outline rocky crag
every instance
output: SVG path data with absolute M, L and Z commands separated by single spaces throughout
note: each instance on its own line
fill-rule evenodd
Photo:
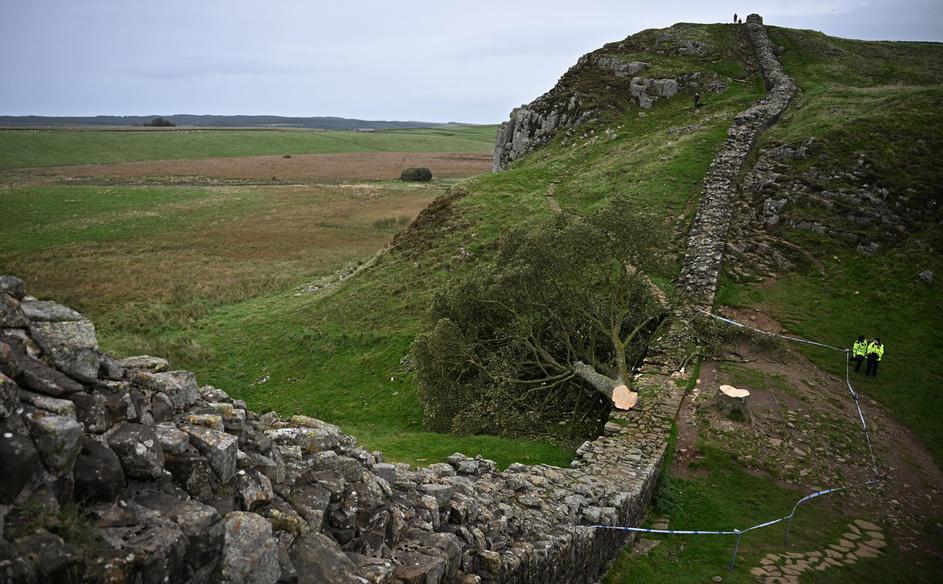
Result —
M 707 92 L 722 92 L 726 87 L 716 76 L 699 71 L 683 73 L 671 78 L 658 77 L 644 74 L 652 65 L 647 61 L 627 60 L 626 55 L 639 48 L 631 37 L 622 42 L 611 44 L 583 56 L 565 73 L 551 90 L 532 102 L 514 109 L 497 131 L 493 162 L 493 170 L 502 171 L 513 161 L 545 144 L 561 132 L 571 137 L 581 125 L 602 120 L 613 112 L 622 111 L 630 107 L 649 108 L 658 100 L 672 97 L 685 88 L 689 88 Z M 670 28 L 658 33 L 644 49 L 658 55 L 670 56 L 689 55 L 708 55 L 713 48 L 702 42 L 684 38 Z M 609 99 L 600 99 L 600 95 L 606 95 Z
M 301 415 L 284 419 L 271 412 L 258 415 L 217 387 L 200 386 L 190 371 L 172 371 L 166 361 L 153 357 L 114 358 L 100 351 L 92 322 L 65 306 L 27 296 L 22 280 L 0 276 L 0 582 L 388 583 L 435 584 L 442 582 L 595 583 L 631 536 L 595 526 L 637 525 L 651 496 L 683 392 L 683 355 L 665 349 L 645 364 L 636 383 L 641 395 L 636 410 L 613 413 L 604 435 L 580 447 L 570 469 L 515 464 L 500 473 L 492 461 L 455 454 L 446 461 L 419 469 L 388 463 L 331 424 Z M 723 242 L 724 231 L 710 228 L 714 222 L 699 218 L 691 235 L 699 250 L 686 256 L 686 296 L 695 303 L 711 299 L 720 264 L 711 237 Z M 749 29 L 765 72 L 775 80 L 777 62 L 763 59 L 765 33 L 755 16 Z M 745 128 L 763 128 L 778 115 L 772 104 L 743 117 Z M 716 203 L 703 203 L 699 214 L 711 213 Z M 771 94 L 787 80 L 771 82 Z M 748 130 L 734 127 L 732 137 Z

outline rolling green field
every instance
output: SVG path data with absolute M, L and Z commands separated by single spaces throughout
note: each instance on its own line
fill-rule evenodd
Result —
M 493 149 L 496 126 L 469 126 L 446 129 L 387 130 L 368 133 L 344 131 L 282 130 L 205 130 L 197 129 L 147 130 L 0 130 L 0 169 L 87 164 L 97 164 L 149 160 L 197 159 L 201 158 L 357 152 L 467 152 L 490 153 Z

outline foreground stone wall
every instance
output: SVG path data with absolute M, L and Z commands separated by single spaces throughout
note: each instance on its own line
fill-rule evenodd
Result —
M 366 451 L 334 425 L 301 415 L 284 419 L 271 412 L 259 415 L 221 389 L 199 385 L 192 372 L 171 370 L 166 360 L 146 356 L 117 360 L 99 351 L 93 324 L 69 307 L 27 296 L 24 283 L 13 277 L 0 277 L 0 582 L 391 583 L 596 583 L 630 538 L 622 532 L 593 528 L 597 525 L 636 525 L 642 518 L 656 483 L 672 423 L 684 394 L 681 356 L 663 336 L 635 383 L 641 396 L 636 410 L 613 413 L 604 435 L 581 446 L 570 468 L 516 464 L 499 473 L 492 461 L 455 454 L 446 462 L 419 469 L 384 462 L 382 453 Z M 770 48 L 762 28 L 751 20 L 750 29 L 760 62 L 773 82 L 770 96 L 740 116 L 712 169 L 691 237 L 681 291 L 697 306 L 711 300 L 719 271 L 726 200 L 745 152 L 788 103 L 795 88 L 788 79 L 779 79 L 763 57 Z
M 7 275 L 0 278 L 0 580 L 4 582 L 343 582 L 595 582 L 627 540 L 620 534 L 587 526 L 638 523 L 652 491 L 677 402 L 672 393 L 653 395 L 638 411 L 613 417 L 605 436 L 583 446 L 571 468 L 515 465 L 500 473 L 492 461 L 455 454 L 446 462 L 419 469 L 384 462 L 381 453 L 367 451 L 333 425 L 305 416 L 258 415 L 217 387 L 199 386 L 192 372 L 171 370 L 165 359 L 143 356 L 117 360 L 99 350 L 93 324 L 71 308 L 27 296 L 23 282 Z

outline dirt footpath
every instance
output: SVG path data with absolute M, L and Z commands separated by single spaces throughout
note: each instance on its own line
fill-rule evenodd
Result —
M 796 351 L 794 345 L 784 343 L 773 351 L 741 343 L 727 360 L 713 360 L 703 363 L 696 388 L 686 398 L 679 415 L 678 453 L 671 468 L 674 476 L 688 477 L 709 472 L 694 464 L 701 456 L 697 445 L 702 439 L 721 446 L 736 455 L 747 470 L 803 493 L 830 487 L 859 483 L 871 479 L 870 458 L 854 403 L 845 386 L 845 380 L 821 370 Z M 943 476 L 926 446 L 882 405 L 862 394 L 862 407 L 872 435 L 875 453 L 883 481 L 876 487 L 859 489 L 841 498 L 846 509 L 857 516 L 876 519 L 890 528 L 897 545 L 903 549 L 921 548 L 933 555 L 943 554 L 939 543 L 924 532 L 928 521 L 943 516 L 943 502 L 939 491 Z M 721 383 L 750 390 L 750 420 L 734 422 L 715 411 L 711 403 Z M 779 331 L 783 328 L 766 314 L 749 309 L 741 310 L 723 309 L 724 315 L 766 330 Z M 852 384 L 861 375 L 852 373 Z
M 41 179 L 87 179 L 91 178 L 130 179 L 168 177 L 198 177 L 214 179 L 235 179 L 266 181 L 270 180 L 332 183 L 355 180 L 375 180 L 398 179 L 403 168 L 420 166 L 431 168 L 434 178 L 463 178 L 491 171 L 492 157 L 488 154 L 464 153 L 433 153 L 367 152 L 361 153 L 318 154 L 300 154 L 289 157 L 277 156 L 266 156 L 150 161 L 24 169 L 25 176 Z

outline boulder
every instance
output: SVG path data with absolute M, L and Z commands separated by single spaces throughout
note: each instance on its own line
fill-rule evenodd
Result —
M 249 511 L 253 510 L 253 507 L 271 502 L 273 497 L 273 493 L 272 484 L 269 478 L 257 470 L 252 469 L 248 470 L 238 470 L 235 476 L 234 485 L 243 510 Z
M 55 398 L 40 394 L 21 390 L 20 395 L 20 401 L 44 412 L 69 418 L 75 420 L 77 419 L 75 404 L 71 400 Z
M 293 489 L 287 500 L 292 507 L 301 517 L 305 519 L 313 532 L 319 532 L 324 524 L 325 514 L 331 502 L 331 492 L 316 482 L 311 482 L 300 487 Z
M 188 565 L 195 569 L 204 569 L 210 573 L 215 567 L 224 543 L 224 526 L 220 515 L 214 507 L 195 501 L 183 501 L 164 493 L 151 491 L 136 497 L 135 502 L 154 511 L 158 512 L 164 517 L 174 522 L 187 538 L 188 542 L 186 557 Z
M 299 584 L 361 584 L 365 581 L 358 576 L 356 567 L 349 557 L 344 553 L 335 541 L 320 533 L 310 533 L 294 544 L 290 551 L 290 557 L 299 578 Z
M 206 457 L 217 476 L 222 483 L 228 483 L 235 473 L 237 460 L 238 442 L 237 438 L 226 433 L 199 426 L 188 425 L 181 428 L 189 434 L 191 443 Z
M 125 374 L 125 370 L 119 366 L 116 360 L 108 354 L 102 354 L 101 357 L 99 369 L 99 377 L 107 380 L 120 381 L 124 379 Z
M 195 452 L 185 451 L 179 454 L 168 452 L 164 459 L 167 470 L 172 474 L 175 482 L 191 496 L 203 500 L 214 497 L 220 488 L 220 482 L 213 470 L 207 458 Z
M 171 422 L 157 424 L 154 428 L 162 449 L 166 453 L 172 453 L 179 454 L 185 452 L 189 444 L 189 435 L 178 428 Z
M 926 270 L 918 273 L 918 279 L 923 282 L 927 284 L 932 284 L 934 277 L 934 272 L 930 270 Z
M 188 540 L 181 530 L 167 520 L 156 524 L 147 525 L 143 530 L 139 528 L 132 530 L 114 528 L 103 531 L 115 533 L 111 539 L 122 551 L 126 559 L 130 556 L 134 564 L 132 573 L 139 574 L 141 584 L 164 584 L 174 582 L 190 582 L 186 564 Z
M 53 322 L 40 322 L 30 325 L 30 335 L 42 349 L 45 355 L 59 370 L 78 381 L 93 382 L 97 380 L 101 357 L 98 351 L 97 340 L 94 326 L 89 320 L 81 321 Z
M 76 322 L 86 320 L 83 315 L 67 307 L 52 301 L 41 301 L 33 299 L 24 299 L 21 305 L 23 311 L 30 320 L 36 322 L 67 322 L 74 321 Z
M 169 370 L 169 363 L 166 359 L 145 355 L 135 356 L 120 359 L 115 363 L 120 367 L 126 369 L 141 369 L 153 372 L 164 372 Z
M 193 425 L 206 427 L 220 432 L 224 432 L 225 428 L 223 424 L 223 417 L 217 414 L 200 414 L 190 413 L 186 418 L 188 423 Z
M 0 373 L 0 419 L 6 418 L 14 413 L 19 406 L 20 396 L 20 388 L 14 381 L 2 373 Z
M 278 580 L 280 573 L 276 543 L 272 536 L 271 524 L 261 516 L 248 512 L 232 512 L 225 517 L 223 553 L 215 574 L 215 580 L 220 584 L 273 584 Z
M 377 476 L 385 480 L 391 487 L 395 484 L 396 476 L 396 468 L 394 464 L 388 463 L 378 463 L 373 466 L 372 470 Z
M 25 293 L 25 286 L 23 280 L 14 276 L 6 275 L 0 275 L 0 292 L 7 294 L 18 300 L 23 300 Z
M 74 468 L 75 496 L 78 501 L 114 501 L 120 488 L 124 487 L 125 481 L 124 473 L 119 458 L 110 448 L 98 441 L 91 438 L 84 438 L 81 443 L 81 450 L 76 460 Z
M 448 568 L 448 562 L 442 557 L 428 555 L 415 551 L 404 550 L 394 553 L 394 559 L 397 565 L 394 575 L 398 582 L 405 584 L 438 584 L 442 582 Z
M 108 400 L 105 395 L 98 393 L 76 393 L 69 397 L 74 405 L 76 419 L 83 424 L 87 432 L 98 434 L 104 433 L 115 424 L 109 408 Z
M 0 339 L 0 372 L 15 380 L 21 388 L 31 390 L 54 397 L 64 397 L 83 390 L 82 385 L 42 361 L 27 354 L 26 346 L 21 340 L 14 337 L 5 336 Z
M 222 402 L 214 402 L 209 405 L 214 408 L 222 418 L 223 425 L 225 430 L 230 432 L 239 433 L 246 429 L 246 411 L 235 407 L 232 403 Z
M 282 483 L 285 479 L 286 471 L 285 466 L 278 455 L 274 454 L 274 458 L 253 452 L 247 452 L 245 460 L 238 463 L 239 468 L 252 469 L 257 469 L 275 483 Z
M 85 561 L 81 549 L 71 544 L 67 544 L 58 536 L 46 532 L 42 532 L 17 539 L 14 544 L 21 556 L 35 567 L 38 583 L 60 583 L 82 582 L 85 571 Z
M 107 438 L 108 444 L 117 455 L 120 460 L 125 473 L 128 477 L 145 479 L 162 477 L 163 473 L 164 458 L 158 438 L 152 427 L 131 423 L 123 423 Z
M 40 469 L 40 455 L 33 442 L 29 437 L 4 425 L 0 430 L 0 504 L 9 504 L 15 502 L 20 494 Z
M 183 410 L 195 403 L 199 396 L 195 375 L 190 371 L 152 372 L 145 369 L 132 370 L 130 379 L 133 383 L 145 388 L 158 392 L 162 392 L 168 396 L 176 410 Z
M 339 428 L 323 422 L 317 427 L 293 427 L 269 430 L 265 430 L 265 435 L 278 445 L 283 446 L 298 446 L 304 454 L 330 450 L 338 446 L 341 438 Z
M 13 328 L 19 328 L 28 327 L 30 321 L 20 307 L 20 302 L 15 298 L 7 293 L 0 292 L 0 327 Z
M 35 443 L 45 467 L 49 472 L 58 477 L 70 472 L 81 448 L 82 426 L 73 419 L 64 416 L 48 415 L 37 410 L 24 416 L 31 436 Z

